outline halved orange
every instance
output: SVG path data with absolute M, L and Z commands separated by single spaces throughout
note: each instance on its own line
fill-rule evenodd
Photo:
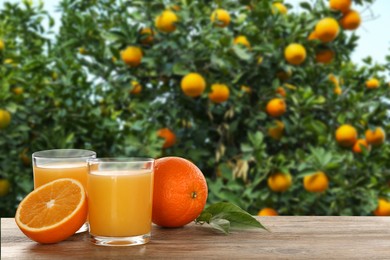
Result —
M 16 223 L 23 233 L 34 241 L 45 244 L 56 243 L 66 239 L 74 234 L 86 221 L 88 212 L 86 193 L 81 183 L 73 179 L 63 178 L 48 183 L 34 190 L 25 197 L 19 205 L 16 212 L 15 219 Z

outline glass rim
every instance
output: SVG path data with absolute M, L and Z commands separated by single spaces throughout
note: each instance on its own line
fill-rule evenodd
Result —
M 90 158 L 87 160 L 88 164 L 93 163 L 108 163 L 112 164 L 119 163 L 139 163 L 152 162 L 156 160 L 154 158 L 146 157 L 104 157 L 102 158 Z
M 47 150 L 43 150 L 35 152 L 32 155 L 33 158 L 50 159 L 61 159 L 84 158 L 88 158 L 92 156 L 96 156 L 98 154 L 94 151 L 85 149 L 51 149 Z M 66 154 L 65 152 L 78 152 L 78 154 L 74 154 L 74 155 L 70 154 Z M 65 153 L 63 154 L 56 154 L 56 152 L 63 152 Z

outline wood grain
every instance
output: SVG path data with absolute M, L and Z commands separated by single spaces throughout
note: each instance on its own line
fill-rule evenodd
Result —
M 15 260 L 30 259 L 118 259 L 129 258 L 133 259 L 146 258 L 150 259 L 163 258 L 170 259 L 174 258 L 187 259 L 197 258 L 228 259 L 390 259 L 390 217 L 325 217 L 280 216 L 276 217 L 257 217 L 270 231 L 256 230 L 235 231 L 231 234 L 226 236 L 216 232 L 205 226 L 191 224 L 182 228 L 166 229 L 154 226 L 152 232 L 152 241 L 147 245 L 128 247 L 102 247 L 91 244 L 87 233 L 77 234 L 65 241 L 52 245 L 42 245 L 29 240 L 17 227 L 13 219 L 1 219 L 1 259 L 11 259 Z

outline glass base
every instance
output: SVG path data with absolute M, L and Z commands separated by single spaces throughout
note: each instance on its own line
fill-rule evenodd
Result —
M 145 244 L 149 242 L 151 237 L 150 233 L 145 234 L 137 236 L 125 237 L 114 237 L 96 236 L 92 234 L 91 235 L 91 242 L 96 245 L 103 246 L 129 246 L 140 245 Z
M 87 222 L 83 224 L 83 227 L 82 225 L 78 231 L 76 231 L 76 233 L 80 233 L 88 231 L 89 227 L 88 228 L 88 223 Z

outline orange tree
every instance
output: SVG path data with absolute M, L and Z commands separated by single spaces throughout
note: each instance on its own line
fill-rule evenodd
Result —
M 313 4 L 301 1 L 302 12 L 295 14 L 287 3 L 255 0 L 249 1 L 203 1 L 197 0 L 167 1 L 86 1 L 64 0 L 60 2 L 61 24 L 58 33 L 50 34 L 39 18 L 46 15 L 41 6 L 32 6 L 27 2 L 22 6 L 6 4 L 1 13 L 0 37 L 5 44 L 1 54 L 1 108 L 10 112 L 12 118 L 10 124 L 1 130 L 1 176 L 11 183 L 9 192 L 2 197 L 1 207 L 10 215 L 23 194 L 32 188 L 30 157 L 34 150 L 69 147 L 93 149 L 101 156 L 183 156 L 195 162 L 207 177 L 210 192 L 209 202 L 224 200 L 233 202 L 255 214 L 262 208 L 273 208 L 280 214 L 309 215 L 370 215 L 374 212 L 386 212 L 390 175 L 390 148 L 385 136 L 389 129 L 389 88 L 382 73 L 390 68 L 390 64 L 376 64 L 368 57 L 361 66 L 350 61 L 350 55 L 359 42 L 354 30 L 359 29 L 360 21 L 353 9 L 373 1 L 317 1 Z M 383 207 L 378 211 L 378 198 Z M 10 58 L 18 62 L 7 63 Z

